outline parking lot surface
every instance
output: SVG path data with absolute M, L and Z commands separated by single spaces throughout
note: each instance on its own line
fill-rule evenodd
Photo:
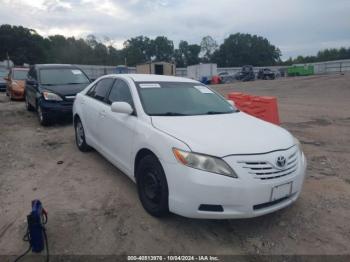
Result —
M 119 254 L 286 254 L 350 254 L 350 75 L 330 75 L 298 78 L 279 79 L 274 81 L 260 81 L 214 86 L 221 94 L 240 91 L 256 95 L 269 95 L 278 97 L 282 125 L 295 135 L 302 143 L 308 162 L 307 178 L 300 199 L 290 207 L 272 214 L 248 220 L 194 220 L 173 215 L 162 219 L 153 218 L 144 211 L 139 201 L 135 184 L 95 151 L 82 154 L 75 146 L 73 125 L 68 121 L 63 121 L 53 126 L 44 128 L 40 126 L 35 113 L 26 111 L 23 102 L 11 101 L 1 92 L 0 97 L 0 254 L 21 254 L 27 247 L 27 243 L 21 241 L 26 229 L 25 218 L 30 209 L 30 200 L 40 198 L 49 214 L 47 229 L 51 254 L 92 254 L 96 255 Z

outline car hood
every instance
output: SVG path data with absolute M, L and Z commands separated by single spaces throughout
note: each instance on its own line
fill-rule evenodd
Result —
M 256 118 L 239 111 L 238 113 L 218 115 L 192 116 L 178 117 L 170 117 L 152 116 L 152 122 L 154 127 L 184 142 L 190 147 L 192 151 L 205 154 L 221 157 L 236 154 L 254 154 L 265 153 L 277 150 L 291 148 L 294 144 L 293 136 L 286 130 L 278 126 Z
M 25 87 L 25 81 L 23 80 L 13 80 L 13 82 L 15 82 L 18 86 L 20 89 L 24 89 Z
M 51 91 L 59 95 L 64 96 L 71 95 L 75 95 L 80 92 L 86 87 L 90 84 L 88 83 L 86 84 L 82 84 L 64 85 L 56 85 L 52 86 L 46 85 L 42 85 L 41 88 L 42 90 L 46 90 Z

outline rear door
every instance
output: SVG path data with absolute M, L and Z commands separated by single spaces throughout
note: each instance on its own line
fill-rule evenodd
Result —
M 99 148 L 101 147 L 100 141 L 101 137 L 100 129 L 101 125 L 101 120 L 104 116 L 106 111 L 109 106 L 106 102 L 106 97 L 109 92 L 114 80 L 113 78 L 103 78 L 92 87 L 90 89 L 87 93 L 84 99 L 83 111 L 85 123 L 85 127 L 86 136 L 88 136 L 88 140 L 92 141 L 95 146 Z
M 109 106 L 108 110 L 106 110 L 104 118 L 101 121 L 101 142 L 108 157 L 110 159 L 121 169 L 128 174 L 131 174 L 131 167 L 132 163 L 131 158 L 133 145 L 135 134 L 135 126 L 138 119 L 135 112 L 131 115 L 112 112 L 110 106 L 114 102 L 128 102 L 134 109 L 134 104 L 129 85 L 123 79 L 116 79 L 116 80 L 107 98 L 107 102 Z
M 34 85 L 27 81 L 26 82 L 25 90 L 26 94 L 26 98 L 27 98 L 29 103 L 33 106 L 36 107 L 36 94 L 38 87 L 38 82 L 36 69 L 33 66 L 29 71 L 28 73 L 27 80 L 32 81 L 33 81 L 37 84 L 35 85 Z

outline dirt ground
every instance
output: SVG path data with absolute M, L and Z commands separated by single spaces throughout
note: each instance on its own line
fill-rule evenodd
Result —
M 64 121 L 54 126 L 46 128 L 39 126 L 36 115 L 25 110 L 23 102 L 10 102 L 4 94 L 0 95 L 0 255 L 21 254 L 28 246 L 22 240 L 25 230 L 25 218 L 30 209 L 30 200 L 40 198 L 49 212 L 48 233 L 51 254 L 92 254 L 97 255 L 120 254 L 239 254 L 350 254 L 350 75 L 332 75 L 262 81 L 214 86 L 223 94 L 233 91 L 241 91 L 258 95 L 270 95 L 278 97 L 282 125 L 301 140 L 308 162 L 307 178 L 301 197 L 294 205 L 275 213 L 257 218 L 245 220 L 193 220 L 173 215 L 163 219 L 153 218 L 144 211 L 139 201 L 135 185 L 116 168 L 96 152 L 80 153 L 74 143 L 74 131 L 70 122 Z

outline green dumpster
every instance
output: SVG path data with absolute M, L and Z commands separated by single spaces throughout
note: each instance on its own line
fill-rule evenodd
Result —
M 314 75 L 314 66 L 312 65 L 299 66 L 293 65 L 295 66 L 292 66 L 287 69 L 288 75 L 289 76 L 307 76 Z

